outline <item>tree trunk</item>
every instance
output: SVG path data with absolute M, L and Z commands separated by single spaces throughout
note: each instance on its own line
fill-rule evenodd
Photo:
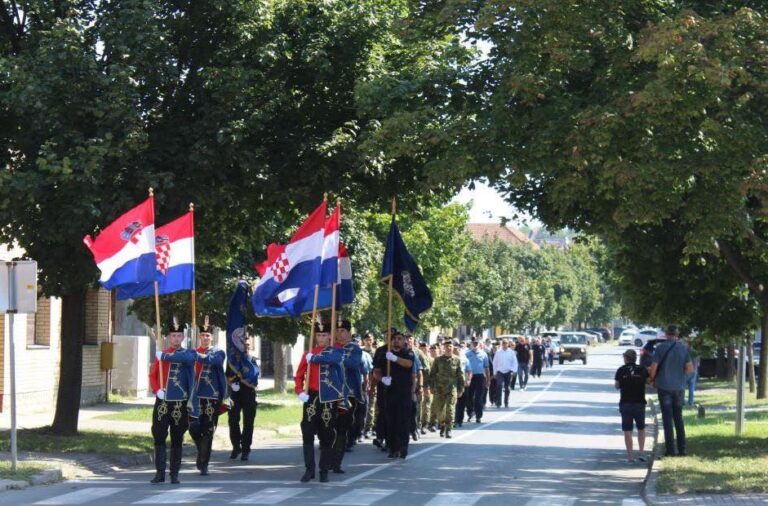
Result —
M 285 346 L 281 343 L 273 342 L 274 381 L 274 389 L 275 393 L 286 393 L 286 367 Z
M 762 306 L 763 313 L 761 319 L 761 345 L 760 350 L 759 373 L 757 388 L 757 399 L 762 399 L 766 398 L 766 377 L 768 370 L 768 349 L 765 345 L 766 341 L 766 336 L 768 332 L 768 307 Z
M 748 369 L 749 391 L 751 393 L 755 393 L 756 388 L 755 377 L 754 356 L 752 342 L 753 344 L 753 339 L 751 338 L 747 340 L 747 353 L 748 361 L 747 359 Z
M 721 380 L 725 380 L 727 376 L 726 367 L 726 353 L 724 347 L 717 347 L 716 364 L 716 374 L 717 378 Z
M 726 374 L 726 379 L 730 382 L 734 382 L 736 375 L 735 363 L 736 359 L 735 354 L 735 348 L 733 344 L 729 344 L 727 348 Z
M 81 397 L 82 379 L 82 347 L 85 330 L 85 308 L 86 290 L 65 294 L 62 298 L 61 336 L 61 352 L 60 371 L 55 415 L 51 430 L 54 434 L 69 436 L 76 435 L 78 430 L 78 420 Z

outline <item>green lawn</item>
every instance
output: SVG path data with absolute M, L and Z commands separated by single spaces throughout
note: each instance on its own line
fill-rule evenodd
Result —
M 256 417 L 255 426 L 258 429 L 276 429 L 281 426 L 298 424 L 301 419 L 301 406 L 300 402 L 296 401 L 289 404 L 283 403 L 270 403 L 263 400 L 259 400 Z M 147 406 L 145 407 L 139 407 L 105 415 L 99 417 L 100 419 L 118 421 L 147 422 L 151 421 L 152 411 L 152 407 Z M 219 417 L 219 426 L 226 426 L 228 423 L 227 413 Z
M 664 459 L 657 486 L 660 493 L 725 493 L 768 492 L 768 412 L 747 413 L 746 433 L 738 439 L 734 434 L 735 413 L 716 413 L 710 410 L 704 419 L 697 419 L 695 411 L 686 411 L 684 415 L 688 442 L 688 457 Z M 704 406 L 730 407 L 735 405 L 735 392 L 702 392 L 696 396 Z M 749 405 L 765 405 L 766 401 L 756 401 L 752 395 Z
M 147 453 L 152 451 L 153 445 L 151 434 L 118 433 L 97 431 L 80 431 L 77 436 L 60 436 L 52 434 L 46 427 L 39 429 L 27 429 L 18 431 L 18 451 L 29 451 L 49 453 L 95 453 L 118 454 L 131 454 L 139 452 Z M 10 435 L 8 431 L 0 432 L 0 451 L 10 451 Z
M 49 469 L 51 467 L 41 462 L 18 462 L 16 471 L 11 470 L 11 461 L 0 461 L 0 479 L 5 479 L 26 481 L 30 481 L 33 476 L 45 470 Z

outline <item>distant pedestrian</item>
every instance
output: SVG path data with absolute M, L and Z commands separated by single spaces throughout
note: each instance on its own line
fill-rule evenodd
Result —
M 536 338 L 532 347 L 531 348 L 532 356 L 532 360 L 531 375 L 535 377 L 540 377 L 545 357 L 545 349 L 541 342 L 540 338 Z
M 525 337 L 521 337 L 518 342 L 515 348 L 518 361 L 518 379 L 521 390 L 525 391 L 526 389 L 529 376 L 530 367 L 532 360 L 531 348 Z
M 501 393 L 503 387 L 504 395 L 504 406 L 508 408 L 510 391 L 510 383 L 518 368 L 517 358 L 514 350 L 510 348 L 509 343 L 506 339 L 502 339 L 501 344 L 501 348 L 495 354 L 492 362 L 495 373 L 496 380 L 495 384 L 496 388 L 495 400 L 497 409 L 501 406 Z
M 666 449 L 665 456 L 675 456 L 675 436 L 677 444 L 677 455 L 682 456 L 686 454 L 686 441 L 684 423 L 682 412 L 687 375 L 693 373 L 693 365 L 689 351 L 679 340 L 679 334 L 677 326 L 669 325 L 666 330 L 666 341 L 657 345 L 654 351 L 652 362 L 649 372 L 650 377 L 657 389 L 664 430 Z
M 624 365 L 617 370 L 615 376 L 615 388 L 620 390 L 619 408 L 622 420 L 622 430 L 624 434 L 624 438 L 628 462 L 634 462 L 632 437 L 633 425 L 637 428 L 638 449 L 641 454 L 644 450 L 645 440 L 645 411 L 646 407 L 645 388 L 648 378 L 648 373 L 645 368 L 637 364 L 637 354 L 635 350 L 629 349 L 623 353 Z M 637 460 L 643 462 L 647 460 L 642 454 Z

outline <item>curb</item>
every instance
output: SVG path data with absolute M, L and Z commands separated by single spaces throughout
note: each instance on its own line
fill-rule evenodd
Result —
M 62 472 L 61 468 L 57 468 L 43 471 L 31 477 L 29 481 L 21 480 L 0 480 L 0 490 L 22 490 L 31 486 L 44 485 L 60 481 L 62 478 Z
M 657 504 L 656 484 L 659 472 L 657 463 L 660 459 L 659 434 L 659 413 L 652 397 L 647 397 L 652 412 L 654 432 L 652 451 L 647 473 L 642 486 L 640 495 L 647 504 L 652 505 Z

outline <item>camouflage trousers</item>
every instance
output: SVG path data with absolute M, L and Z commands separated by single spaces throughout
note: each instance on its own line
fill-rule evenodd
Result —
M 420 424 L 421 428 L 425 428 L 431 423 L 431 419 L 430 415 L 433 399 L 433 393 L 426 393 L 422 389 L 420 396 Z
M 452 429 L 453 427 L 455 412 L 455 407 L 457 400 L 457 391 L 453 388 L 449 390 L 435 390 L 433 394 L 432 407 L 433 416 L 437 424 L 446 429 Z
M 367 404 L 367 418 L 366 416 L 364 431 L 367 432 L 371 432 L 374 428 L 375 422 L 377 418 L 378 414 L 378 407 L 376 391 L 375 387 L 369 395 L 369 401 Z

